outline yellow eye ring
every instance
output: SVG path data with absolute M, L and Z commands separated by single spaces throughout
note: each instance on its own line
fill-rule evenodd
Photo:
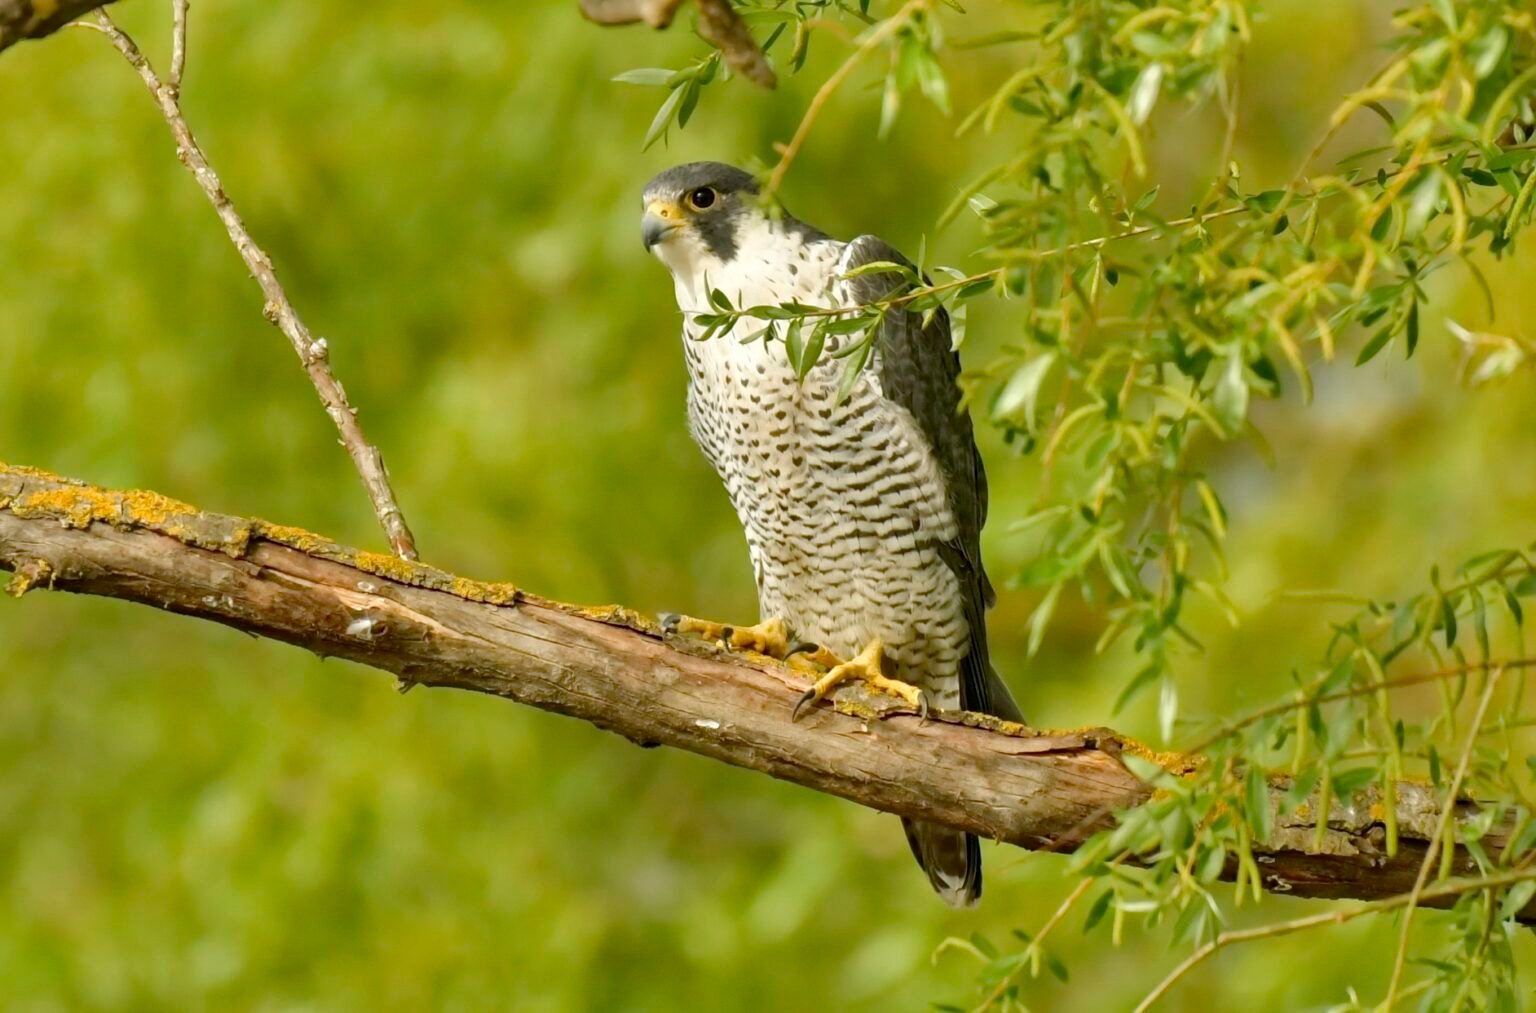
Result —
M 707 186 L 696 188 L 688 193 L 686 199 L 689 207 L 696 211 L 702 211 L 712 206 L 716 201 L 717 195 L 715 190 Z

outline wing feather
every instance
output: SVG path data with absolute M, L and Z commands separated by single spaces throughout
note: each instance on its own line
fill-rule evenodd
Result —
M 952 349 L 949 318 L 941 308 L 924 327 L 921 315 L 896 308 L 888 313 L 878 328 L 873 368 L 877 370 L 883 395 L 907 409 L 922 429 L 945 477 L 949 501 L 959 529 L 956 538 L 939 546 L 941 556 L 958 578 L 965 598 L 964 612 L 970 631 L 970 649 L 961 666 L 961 706 L 1014 720 L 1023 720 L 1016 703 L 990 664 L 984 616 L 995 596 L 982 563 L 979 537 L 986 518 L 988 493 L 986 477 L 969 416 L 961 406 L 959 355 Z M 908 283 L 897 271 L 876 271 L 841 281 L 842 294 L 849 304 L 862 305 L 886 298 Z M 839 265 L 839 275 L 846 275 L 864 265 L 887 262 L 914 267 L 901 253 L 877 237 L 866 235 L 849 242 Z

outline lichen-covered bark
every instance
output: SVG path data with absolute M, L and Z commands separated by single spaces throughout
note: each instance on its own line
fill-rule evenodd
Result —
M 585 608 L 541 599 L 510 584 L 475 581 L 391 556 L 356 551 L 300 529 L 203 512 L 157 493 L 110 491 L 31 469 L 0 465 L 0 568 L 13 571 L 12 593 L 45 588 L 115 597 L 213 621 L 392 672 L 406 683 L 470 689 L 579 718 L 647 745 L 674 746 L 900 815 L 946 824 L 1027 848 L 1067 849 L 1112 821 L 1112 812 L 1145 802 L 1149 790 L 1118 761 L 1122 750 L 1138 751 L 1179 772 L 1191 761 L 1150 751 L 1105 729 L 1047 734 L 981 715 L 941 714 L 922 722 L 850 687 L 799 724 L 787 719 L 804 685 L 802 677 L 770 659 L 665 639 L 651 622 L 621 607 Z M 1378 801 L 1368 797 L 1334 806 L 1320 845 L 1302 813 L 1277 822 L 1272 846 L 1259 857 L 1266 889 L 1309 897 L 1381 898 L 1410 890 L 1433 828 L 1434 798 L 1428 788 L 1404 783 L 1399 790 L 1400 849 L 1386 857 Z M 1482 844 L 1494 854 L 1505 844 L 1497 830 Z M 1465 855 L 1457 855 L 1457 873 L 1475 873 Z M 1536 903 L 1524 915 L 1536 921 Z
M 55 31 L 70 21 L 115 0 L 0 0 L 0 52 L 22 39 L 43 37 Z

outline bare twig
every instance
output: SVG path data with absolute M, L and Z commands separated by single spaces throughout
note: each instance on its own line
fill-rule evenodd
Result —
M 392 489 L 380 450 L 368 441 L 342 387 L 330 368 L 326 339 L 312 337 L 277 278 L 269 255 L 254 241 L 182 115 L 175 87 L 161 80 L 135 43 L 103 12 L 97 12 L 95 24 L 83 23 L 104 33 L 136 71 L 154 98 L 176 141 L 178 158 L 196 179 L 224 225 L 229 236 L 265 296 L 264 316 L 282 331 L 298 355 L 359 474 L 381 524 L 395 553 L 405 559 L 416 559 L 415 543 Z M 177 5 L 176 35 L 185 35 L 185 4 Z
M 777 85 L 776 76 L 749 29 L 728 0 L 695 0 L 699 18 L 699 34 L 721 52 L 728 67 L 764 88 L 771 89 Z M 670 26 L 684 0 L 579 0 L 580 10 L 589 20 L 602 25 L 623 25 L 642 22 L 656 29 L 664 29 Z
M 1367 903 L 1352 909 L 1334 911 L 1248 929 L 1224 932 L 1200 948 L 1171 972 L 1137 1005 L 1135 1013 L 1144 1013 L 1165 995 L 1181 978 L 1222 948 L 1237 943 L 1285 935 L 1312 928 L 1345 923 L 1365 915 L 1415 905 L 1429 900 L 1446 901 L 1468 893 L 1508 886 L 1536 878 L 1536 869 L 1520 868 L 1490 876 L 1452 880 L 1424 890 L 1415 898 L 1408 894 L 1402 894 Z
M 393 672 L 405 683 L 471 689 L 586 720 L 638 742 L 674 746 L 889 812 L 939 823 L 1031 849 L 1058 844 L 1069 852 L 1090 835 L 1115 825 L 1111 813 L 1143 805 L 1154 790 L 1123 767 L 1120 752 L 1152 753 L 1106 729 L 1043 733 L 983 715 L 936 712 L 925 722 L 853 687 L 798 724 L 786 719 L 804 688 L 804 676 L 768 659 L 663 637 L 653 625 L 622 608 L 583 609 L 537 598 L 508 584 L 483 584 L 385 555 L 348 550 L 314 534 L 248 519 L 207 514 L 154 493 L 109 491 L 32 470 L 0 466 L 0 568 L 22 573 L 13 591 L 48 589 L 110 596 L 204 619 Z M 1410 890 L 1439 814 L 1432 788 L 1403 782 L 1395 789 L 1401 848 L 1389 855 L 1380 846 L 1376 798 L 1334 809 L 1322 841 L 1296 812 L 1263 849 L 1263 886 L 1296 897 L 1387 898 Z M 1514 825 L 1498 824 L 1481 841 L 1490 854 L 1508 849 Z M 1465 848 L 1456 848 L 1455 875 L 1476 875 L 1477 866 Z M 1271 786 L 1271 811 L 1279 811 L 1286 786 Z M 1165 767 L 1180 770 L 1185 758 L 1158 756 Z M 1535 901 L 1519 915 L 1536 921 Z
M 0 0 L 0 52 L 22 39 L 45 37 L 71 21 L 114 0 Z
M 1387 993 L 1383 1006 L 1385 1010 L 1392 1010 L 1405 965 L 1414 914 L 1419 897 L 1423 894 L 1430 870 L 1439 856 L 1442 845 L 1451 832 L 1452 816 L 1488 706 L 1505 669 L 1500 666 L 1492 670 L 1467 733 L 1466 740 L 1460 755 L 1456 771 L 1446 793 L 1436 833 L 1425 854 L 1408 901 L 1408 906 L 1402 921 L 1400 936 Z
M 879 47 L 920 11 L 929 5 L 930 0 L 910 0 L 904 6 L 865 35 L 855 50 L 827 79 L 812 98 L 790 142 L 782 148 L 779 160 L 772 171 L 764 190 L 764 198 L 771 198 L 779 192 L 789 168 L 803 146 L 813 125 L 826 103 L 863 59 Z
M 171 64 L 167 84 L 179 98 L 185 68 L 187 23 L 189 11 L 189 0 L 173 0 L 173 16 Z

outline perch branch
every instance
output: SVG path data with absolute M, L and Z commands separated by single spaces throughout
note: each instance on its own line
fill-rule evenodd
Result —
M 940 713 L 923 722 L 849 686 L 799 724 L 787 718 L 804 687 L 802 676 L 769 659 L 664 637 L 654 625 L 622 607 L 582 608 L 542 599 L 510 585 L 478 582 L 386 555 L 352 550 L 297 529 L 205 512 L 154 493 L 110 491 L 26 468 L 0 466 L 0 569 L 13 571 L 12 593 L 42 588 L 119 598 L 215 622 L 391 672 L 403 683 L 474 690 L 584 720 L 639 743 L 680 748 L 884 811 L 945 824 L 1026 848 L 1070 849 L 1149 797 L 1150 788 L 1130 773 L 1118 756 L 1146 749 L 1106 729 L 1046 734 L 980 714 Z M 1367 792 L 1333 807 L 1321 837 L 1307 821 L 1312 805 L 1281 815 L 1282 784 L 1271 789 L 1274 832 L 1258 855 L 1264 888 L 1300 897 L 1382 899 L 1409 892 L 1439 826 L 1440 806 L 1431 785 L 1397 784 L 1400 848 L 1387 855 L 1380 796 Z M 1509 826 L 1499 825 L 1480 842 L 1489 854 L 1500 854 L 1509 843 Z M 1456 876 L 1476 876 L 1476 863 L 1458 847 L 1450 871 Z M 1175 772 L 1190 769 L 1186 758 L 1168 755 L 1153 757 Z M 1454 897 L 1433 887 L 1422 894 L 1428 903 L 1447 903 Z M 1473 802 L 1457 803 L 1458 821 L 1477 815 Z M 1535 902 L 1520 917 L 1536 922 Z
M 773 89 L 777 82 L 776 75 L 749 29 L 728 0 L 695 0 L 699 34 L 721 52 L 727 66 L 765 89 Z M 606 26 L 642 23 L 659 30 L 670 26 L 684 0 L 579 0 L 579 7 L 584 16 L 595 23 Z
M 327 340 L 314 338 L 289 299 L 274 270 L 270 256 L 254 241 L 186 122 L 179 105 L 179 72 L 185 61 L 186 4 L 177 3 L 173 31 L 173 78 L 163 83 L 132 39 L 118 28 L 105 12 L 97 12 L 95 23 L 84 23 L 104 33 L 139 75 L 155 101 L 175 138 L 178 158 L 193 175 L 223 223 L 230 238 L 265 296 L 264 316 L 281 330 L 297 353 L 365 487 L 375 513 L 395 553 L 405 559 L 416 559 L 414 540 L 395 497 L 380 450 L 367 440 L 353 407 L 331 369 Z

